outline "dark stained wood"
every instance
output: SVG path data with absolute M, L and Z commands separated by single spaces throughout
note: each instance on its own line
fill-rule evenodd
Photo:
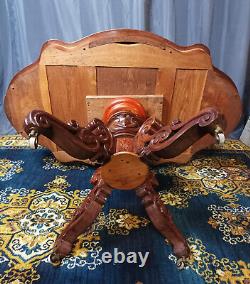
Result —
M 79 208 L 75 211 L 72 219 L 67 225 L 60 235 L 56 240 L 51 258 L 52 263 L 59 264 L 61 259 L 68 255 L 71 251 L 74 243 L 79 235 L 85 232 L 89 227 L 95 220 L 101 211 L 104 204 L 110 194 L 112 190 L 108 185 L 104 183 L 100 174 L 100 170 L 97 170 L 93 175 L 91 181 L 94 187 L 89 195 L 85 199 Z
M 76 121 L 72 121 L 66 124 L 53 116 L 43 111 L 35 110 L 29 113 L 24 122 L 24 128 L 28 136 L 29 135 L 43 135 L 52 141 L 62 149 L 77 159 L 89 159 L 94 161 L 103 162 L 108 160 L 113 153 L 115 148 L 115 142 L 112 134 L 100 119 L 95 119 L 88 123 L 87 127 L 80 127 Z
M 219 70 L 215 68 L 214 72 L 209 71 L 207 77 L 206 84 L 204 90 L 203 99 L 201 103 L 201 110 L 213 104 L 217 107 L 218 111 L 224 115 L 226 123 L 224 130 L 226 136 L 228 136 L 232 130 L 236 127 L 240 119 L 241 115 L 242 105 L 238 95 L 237 89 L 235 85 L 229 77 Z M 191 150 L 190 156 L 191 156 L 198 151 L 214 143 L 214 138 L 209 135 L 207 135 L 192 145 Z M 220 90 L 220 92 L 217 91 Z
M 141 104 L 130 98 L 114 99 L 114 102 L 105 110 L 104 119 L 105 125 L 100 119 L 95 119 L 89 123 L 86 127 L 80 127 L 76 121 L 66 124 L 48 113 L 41 111 L 32 111 L 26 118 L 24 124 L 25 130 L 28 136 L 33 132 L 38 135 L 42 135 L 48 138 L 65 151 L 77 159 L 88 159 L 102 163 L 107 162 L 113 153 L 127 150 L 136 153 L 143 159 L 153 164 L 157 160 L 161 158 L 171 158 L 176 157 L 197 141 L 208 134 L 215 140 L 215 129 L 218 128 L 222 133 L 226 126 L 226 121 L 223 115 L 220 114 L 216 108 L 206 108 L 191 119 L 185 122 L 177 121 L 173 121 L 170 125 L 166 126 L 153 117 L 146 119 L 145 112 Z
M 174 254 L 179 258 L 185 258 L 189 256 L 190 250 L 187 243 L 185 239 L 176 226 L 173 221 L 171 215 L 169 211 L 163 203 L 160 198 L 158 193 L 157 193 L 154 188 L 158 187 L 158 183 L 153 173 L 150 173 L 147 178 L 146 182 L 142 185 L 136 189 L 136 193 L 142 200 L 142 202 L 149 217 L 156 229 L 165 237 L 168 242 L 172 245 Z
M 161 158 L 172 158 L 177 156 L 183 152 L 193 144 L 204 136 L 209 133 L 213 138 L 215 135 L 215 129 L 218 124 L 222 132 L 225 127 L 225 119 L 220 115 L 216 109 L 212 108 L 207 108 L 202 111 L 196 116 L 185 122 L 173 121 L 169 126 L 165 126 L 160 122 L 154 118 L 150 118 L 145 121 L 137 133 L 135 139 L 134 148 L 136 153 L 140 155 L 142 158 L 147 157 L 148 161 L 153 153 L 151 160 L 152 163 L 156 157 Z
M 92 179 L 94 188 L 84 201 L 80 208 L 76 210 L 75 215 L 57 239 L 51 259 L 55 263 L 60 263 L 61 259 L 71 252 L 74 243 L 78 236 L 88 228 L 94 221 L 112 189 L 130 190 L 135 189 L 137 194 L 141 198 L 149 217 L 156 228 L 172 245 L 174 254 L 181 260 L 187 258 L 190 252 L 186 241 L 173 222 L 170 214 L 154 189 L 159 184 L 149 169 L 147 163 L 152 164 L 156 159 L 174 157 L 182 152 L 205 135 L 214 135 L 215 131 L 222 131 L 225 127 L 225 121 L 215 108 L 208 108 L 202 111 L 187 122 L 173 121 L 168 127 L 153 117 L 148 119 L 142 105 L 133 98 L 123 98 L 114 100 L 104 113 L 104 122 L 98 119 L 94 119 L 85 127 L 81 127 L 73 120 L 68 125 L 44 111 L 32 111 L 25 120 L 24 127 L 27 135 L 43 135 L 54 142 L 69 154 L 78 159 L 84 159 L 88 158 L 103 164 L 95 173 Z

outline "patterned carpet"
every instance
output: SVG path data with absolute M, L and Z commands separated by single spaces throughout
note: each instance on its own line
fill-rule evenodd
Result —
M 153 168 L 160 182 L 159 191 L 162 199 L 172 212 L 175 222 L 187 238 L 192 253 L 189 260 L 189 266 L 183 270 L 178 270 L 175 263 L 176 259 L 171 253 L 171 249 L 160 234 L 152 227 L 139 200 L 132 191 L 114 191 L 92 227 L 78 239 L 71 256 L 65 258 L 60 267 L 53 267 L 48 258 L 56 238 L 76 207 L 80 204 L 89 192 L 91 187 L 89 181 L 94 169 L 78 163 L 65 165 L 56 161 L 47 149 L 30 150 L 26 141 L 19 136 L 5 136 L 0 139 L 0 283 L 91 283 L 118 284 L 153 283 L 157 284 L 174 283 L 250 283 L 250 184 L 249 179 L 250 149 L 238 141 L 228 140 L 223 147 L 216 147 L 212 150 L 205 150 L 197 155 L 187 165 L 177 166 L 173 164 Z M 132 252 L 150 252 L 145 267 L 139 267 L 139 263 L 125 263 L 120 264 L 102 263 L 102 252 L 113 252 L 115 248 L 125 253 Z

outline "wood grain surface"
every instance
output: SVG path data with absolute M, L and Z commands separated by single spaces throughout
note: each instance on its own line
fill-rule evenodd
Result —
M 108 163 L 101 167 L 101 175 L 105 183 L 106 183 L 113 188 L 120 189 L 128 190 L 130 189 L 134 189 L 144 183 L 149 172 L 149 168 L 146 164 L 142 162 L 136 154 L 129 152 L 120 152 L 113 155 Z
M 208 48 L 201 44 L 185 47 L 179 46 L 159 36 L 148 32 L 134 30 L 122 29 L 102 32 L 90 36 L 73 43 L 66 43 L 56 40 L 48 41 L 43 45 L 39 59 L 16 74 L 9 85 L 4 104 L 7 117 L 18 132 L 23 134 L 23 120 L 30 111 L 38 109 L 51 113 L 65 122 L 72 119 L 78 120 L 80 124 L 87 124 L 87 115 L 86 96 L 151 95 L 163 95 L 163 113 L 162 122 L 168 123 L 177 118 L 184 120 L 198 113 L 201 109 L 211 106 L 217 107 L 224 116 L 227 122 L 225 130 L 226 134 L 230 133 L 236 126 L 240 118 L 241 112 L 241 103 L 236 87 L 228 76 L 213 66 Z M 186 162 L 197 151 L 214 143 L 213 139 L 207 135 L 179 156 L 170 160 L 171 161 Z M 39 140 L 41 144 L 47 147 L 55 153 L 61 150 L 48 140 L 41 136 Z M 60 157 L 66 159 L 67 155 L 60 153 Z M 161 162 L 168 162 L 169 160 L 162 160 Z
M 87 109 L 87 113 L 88 121 L 89 121 L 95 118 L 99 118 L 102 119 L 105 110 L 114 99 L 114 98 L 118 98 L 122 96 L 86 96 Z M 133 95 L 132 97 L 142 104 L 148 116 L 155 116 L 157 119 L 162 120 L 163 100 L 163 95 Z

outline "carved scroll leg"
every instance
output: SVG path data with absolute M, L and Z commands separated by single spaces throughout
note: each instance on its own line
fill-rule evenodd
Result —
M 71 156 L 77 159 L 85 160 L 86 159 L 90 159 L 93 161 L 103 162 L 109 160 L 110 156 L 113 152 L 114 142 L 112 134 L 100 119 L 95 119 L 88 123 L 87 127 L 80 127 L 74 120 L 67 124 L 48 113 L 40 110 L 34 110 L 28 114 L 24 121 L 24 129 L 29 138 L 31 148 L 36 148 L 38 145 L 38 136 L 42 135 L 52 141 L 64 151 Z
M 173 252 L 177 258 L 183 260 L 189 256 L 190 252 L 189 248 L 185 239 L 176 226 L 173 221 L 170 213 L 161 200 L 158 194 L 153 188 L 158 185 L 156 178 L 151 173 L 151 175 L 144 184 L 137 189 L 136 192 L 137 195 L 142 198 L 142 202 L 149 217 L 153 224 L 156 228 L 167 240 L 171 244 L 173 248 Z
M 72 250 L 73 245 L 79 235 L 85 232 L 88 228 L 95 220 L 100 212 L 107 198 L 110 194 L 112 190 L 109 186 L 104 183 L 100 175 L 99 170 L 97 170 L 92 177 L 91 182 L 94 186 L 91 192 L 86 198 L 79 208 L 75 212 L 72 220 L 68 223 L 66 227 L 57 239 L 54 246 L 53 251 L 50 257 L 52 264 L 56 265 L 60 264 L 62 258 L 69 254 Z

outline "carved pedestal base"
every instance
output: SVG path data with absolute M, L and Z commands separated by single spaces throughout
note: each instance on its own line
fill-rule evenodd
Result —
M 189 249 L 185 239 L 175 225 L 169 212 L 162 202 L 154 188 L 159 184 L 149 169 L 148 164 L 154 164 L 163 159 L 170 159 L 178 156 L 199 140 L 208 135 L 219 141 L 223 141 L 225 124 L 224 118 L 216 108 L 205 108 L 187 122 L 173 121 L 170 125 L 165 125 L 154 117 L 148 118 L 144 108 L 140 103 L 132 98 L 123 97 L 114 100 L 104 112 L 103 121 L 96 119 L 90 122 L 85 127 L 81 127 L 74 121 L 66 124 L 49 114 L 38 110 L 33 111 L 25 118 L 24 128 L 31 141 L 36 147 L 38 135 L 43 135 L 48 138 L 70 155 L 78 159 L 89 159 L 103 165 L 94 174 L 91 181 L 94 187 L 79 209 L 77 209 L 73 218 L 63 231 L 56 241 L 51 259 L 53 263 L 60 263 L 61 259 L 71 252 L 74 243 L 79 235 L 85 232 L 95 220 L 113 188 L 124 190 L 135 190 L 137 195 L 141 198 L 147 214 L 155 227 L 173 247 L 173 251 L 180 262 L 189 255 Z
M 102 178 L 100 172 L 100 168 L 92 175 L 91 183 L 95 186 L 82 204 L 75 212 L 73 217 L 56 241 L 51 258 L 51 262 L 55 265 L 59 265 L 62 258 L 63 258 L 71 252 L 74 243 L 80 234 L 84 233 L 95 220 L 100 212 L 104 204 L 112 190 L 112 188 L 105 183 Z M 160 199 L 158 193 L 153 189 L 159 185 L 154 175 L 150 172 L 145 182 L 140 186 L 135 189 L 137 194 L 142 200 L 142 202 L 150 219 L 155 227 L 167 240 L 173 246 L 173 253 L 180 259 L 185 259 L 189 254 L 189 249 L 185 239 L 173 222 L 170 213 Z

